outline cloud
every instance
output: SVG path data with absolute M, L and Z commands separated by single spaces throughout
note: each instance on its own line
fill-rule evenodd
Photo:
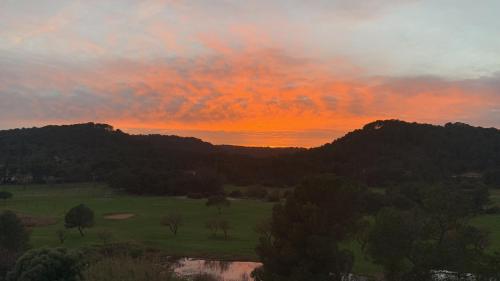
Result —
M 432 1 L 401 1 L 385 0 L 353 1 L 334 0 L 302 1 L 244 1 L 138 0 L 82 1 L 63 4 L 56 0 L 31 2 L 3 1 L 0 7 L 0 127 L 94 121 L 105 122 L 134 131 L 194 133 L 216 142 L 230 142 L 239 144 L 318 145 L 375 119 L 398 118 L 413 121 L 437 123 L 460 121 L 486 126 L 499 125 L 500 83 L 498 48 L 496 2 L 488 0 L 491 5 L 476 5 L 460 0 L 454 5 Z M 464 12 L 478 25 L 463 24 Z
M 156 130 L 215 132 L 222 131 L 237 135 L 241 132 L 267 132 L 271 135 L 278 135 L 282 132 L 298 132 L 326 131 L 345 132 L 375 119 L 393 118 L 438 123 L 457 120 L 487 126 L 497 125 L 498 104 L 500 104 L 500 76 L 461 80 L 448 80 L 437 77 L 364 77 L 337 75 L 328 62 L 320 63 L 313 59 L 293 56 L 277 49 L 265 49 L 257 51 L 221 53 L 187 58 L 178 57 L 156 61 L 144 62 L 125 60 L 115 60 L 97 64 L 81 65 L 31 63 L 0 60 L 0 119 L 36 123 L 38 119 L 45 123 L 97 121 L 112 123 L 117 126 L 151 131 Z M 320 144 L 331 140 L 334 136 L 312 134 L 307 144 Z M 290 143 L 284 140 L 279 143 Z

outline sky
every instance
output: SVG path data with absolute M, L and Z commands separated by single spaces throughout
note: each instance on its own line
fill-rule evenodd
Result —
M 196 0 L 87 0 L 83 1 L 25 0 L 0 0 L 0 129 L 89 122 L 107 123 L 130 133 L 158 133 L 197 137 L 213 143 L 258 146 L 296 146 L 311 147 L 321 145 L 375 120 L 392 119 L 436 124 L 463 122 L 478 126 L 500 128 L 500 1 L 496 0 L 285 0 Z

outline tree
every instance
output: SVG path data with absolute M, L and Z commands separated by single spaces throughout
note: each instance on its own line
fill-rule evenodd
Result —
M 256 281 L 283 281 L 287 280 L 302 281 L 314 280 L 319 281 L 341 280 L 345 275 L 351 272 L 353 261 L 353 254 L 349 251 L 340 248 L 340 243 L 345 240 L 354 233 L 361 217 L 359 205 L 360 192 L 356 186 L 347 183 L 331 175 L 324 175 L 311 178 L 305 181 L 283 202 L 274 206 L 269 230 L 264 224 L 260 227 L 264 234 L 260 237 L 256 252 L 262 261 L 263 266 L 252 273 Z
M 418 233 L 416 230 L 422 227 L 420 218 L 408 211 L 401 211 L 391 208 L 387 208 L 380 210 L 375 219 L 375 223 L 369 233 L 367 251 L 374 260 L 375 263 L 382 265 L 384 272 L 384 277 L 389 281 L 398 280 L 402 280 L 403 276 L 412 270 L 416 257 L 413 256 L 413 249 Z
M 10 251 L 3 249 L 0 248 L 0 280 L 5 280 L 5 277 L 8 272 L 13 268 L 20 254 L 20 253 Z
M 267 201 L 272 202 L 279 202 L 281 198 L 281 195 L 279 190 L 275 190 L 271 192 L 270 192 L 267 197 Z
M 219 214 L 221 214 L 222 210 L 222 208 L 229 207 L 231 203 L 226 197 L 221 195 L 216 195 L 218 196 L 213 196 L 209 197 L 206 203 L 206 206 L 209 207 L 213 206 L 217 208 Z
M 11 211 L 5 211 L 0 214 L 0 281 L 4 277 L 7 272 L 13 267 L 17 258 L 22 252 L 28 248 L 29 233 L 15 213 Z
M 62 229 L 60 229 L 56 231 L 56 234 L 58 239 L 61 245 L 62 244 L 66 241 L 67 235 L 66 230 Z
M 210 219 L 210 220 L 206 222 L 205 227 L 211 231 L 213 236 L 216 238 L 219 227 L 218 220 L 216 219 Z
M 5 199 L 9 199 L 13 197 L 12 193 L 11 193 L 7 191 L 0 191 L 0 199 L 7 200 Z
M 177 235 L 179 227 L 183 225 L 183 219 L 182 215 L 176 212 L 173 212 L 162 218 L 161 223 L 162 225 L 167 226 L 168 226 L 171 232 L 175 235 Z
M 221 229 L 224 234 L 224 239 L 227 240 L 228 240 L 228 233 L 231 228 L 231 227 L 228 221 L 226 220 L 222 220 L 222 219 L 218 221 L 218 225 L 219 229 Z
M 267 243 L 271 243 L 272 239 L 272 223 L 270 219 L 266 219 L 261 221 L 255 226 L 254 231 L 259 235 L 260 239 L 263 239 Z
M 490 260 L 484 250 L 487 244 L 487 234 L 469 223 L 469 220 L 481 210 L 488 201 L 487 195 L 480 188 L 475 190 L 468 188 L 453 187 L 446 185 L 438 185 L 434 186 L 422 186 L 411 191 L 402 191 L 406 200 L 411 200 L 410 208 L 400 206 L 381 209 L 377 214 L 374 225 L 371 227 L 367 250 L 372 259 L 383 267 L 386 279 L 391 281 L 402 280 L 427 280 L 431 278 L 432 271 L 437 269 L 450 271 L 460 275 L 479 272 L 488 269 L 479 265 L 479 261 Z
M 81 204 L 75 207 L 74 207 L 66 214 L 65 219 L 65 228 L 77 228 L 82 237 L 84 236 L 83 229 L 94 226 L 94 215 L 93 211 L 84 204 Z
M 14 252 L 19 252 L 25 250 L 28 246 L 29 236 L 29 232 L 25 228 L 22 222 L 19 218 L 14 212 L 10 211 L 5 211 L 0 214 L 0 249 L 3 249 Z
M 83 268 L 82 258 L 83 258 L 79 252 L 75 252 L 62 248 L 42 248 L 28 251 L 18 259 L 13 269 L 7 276 L 7 281 L 50 281 L 54 280 L 65 281 L 79 281 L 81 278 L 81 271 Z
M 97 234 L 98 239 L 104 244 L 102 245 L 107 245 L 113 238 L 113 233 L 109 231 L 105 230 L 101 230 L 103 231 L 99 231 Z

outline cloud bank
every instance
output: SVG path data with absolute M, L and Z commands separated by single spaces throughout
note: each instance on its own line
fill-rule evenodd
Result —
M 0 128 L 94 121 L 105 122 L 134 133 L 171 133 L 197 136 L 216 143 L 282 146 L 314 146 L 322 144 L 376 119 L 396 118 L 411 121 L 438 123 L 461 121 L 483 126 L 500 126 L 500 38 L 494 35 L 500 26 L 498 18 L 493 12 L 498 2 L 488 0 L 480 8 L 464 0 L 438 4 L 434 1 L 364 1 L 355 5 L 350 1 L 217 1 L 209 5 L 201 1 L 35 1 L 5 1 L 0 4 Z

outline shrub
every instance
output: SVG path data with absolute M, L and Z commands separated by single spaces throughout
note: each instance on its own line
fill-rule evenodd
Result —
M 246 192 L 246 196 L 250 198 L 261 199 L 262 199 L 266 198 L 267 194 L 268 194 L 266 189 L 264 187 L 258 186 L 254 186 L 249 188 L 248 188 Z
M 496 206 L 492 206 L 494 207 L 487 208 L 485 211 L 485 214 L 500 214 L 500 207 Z
M 243 197 L 243 193 L 239 190 L 235 190 L 231 191 L 228 195 L 229 195 L 229 197 L 235 198 L 239 198 Z
M 290 190 L 286 190 L 283 194 L 283 198 L 285 198 L 285 199 L 289 197 L 292 193 Z
M 229 231 L 231 228 L 231 226 L 227 220 L 219 220 L 218 223 L 218 228 L 221 229 L 224 234 L 224 239 L 227 240 L 228 240 L 229 235 Z
M 173 212 L 162 218 L 161 223 L 161 225 L 167 226 L 174 235 L 177 235 L 179 227 L 183 225 L 183 219 L 182 215 L 176 212 Z
M 63 244 L 65 241 L 67 237 L 67 235 L 66 230 L 62 229 L 60 229 L 56 231 L 56 234 L 58 239 L 61 244 Z
M 213 236 L 217 236 L 217 231 L 218 233 L 219 227 L 218 220 L 216 219 L 212 219 L 208 221 L 207 221 L 205 225 L 205 227 L 211 231 Z
M 201 193 L 190 193 L 186 196 L 191 199 L 202 199 L 206 197 Z
M 272 202 L 279 202 L 281 198 L 280 192 L 279 190 L 275 190 L 270 193 L 269 193 L 267 197 L 267 201 Z
M 229 207 L 231 203 L 225 196 L 217 195 L 218 196 L 213 196 L 209 197 L 206 203 L 207 208 L 208 207 L 213 206 L 217 208 L 219 215 L 222 211 L 222 208 Z
M 7 276 L 7 281 L 52 281 L 56 280 L 61 281 L 79 281 L 81 276 L 81 271 L 83 267 L 82 256 L 79 252 L 70 251 L 64 248 L 41 248 L 39 249 L 31 250 L 27 252 L 18 259 L 12 271 Z
M 5 199 L 3 200 L 9 199 L 13 197 L 13 194 L 7 191 L 0 191 L 0 199 Z

